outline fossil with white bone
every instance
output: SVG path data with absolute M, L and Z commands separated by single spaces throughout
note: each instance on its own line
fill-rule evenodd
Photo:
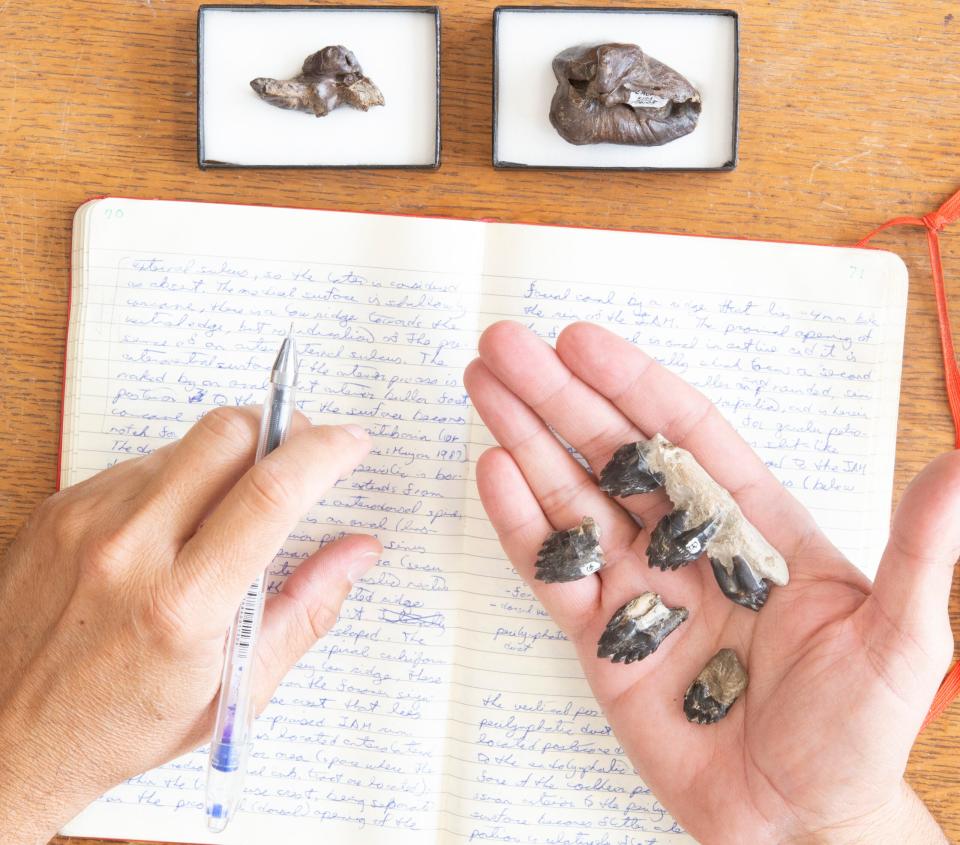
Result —
M 674 507 L 653 529 L 647 550 L 648 566 L 673 571 L 707 554 L 720 590 L 733 602 L 758 612 L 769 597 L 770 584 L 785 586 L 790 578 L 785 560 L 743 514 L 733 497 L 701 467 L 690 453 L 657 434 L 649 440 L 626 444 L 618 448 L 600 474 L 600 490 L 619 498 L 663 489 Z M 646 592 L 619 608 L 605 628 L 598 649 L 598 656 L 627 664 L 648 657 L 688 617 L 687 609 L 666 607 L 654 593 Z M 536 563 L 536 578 L 546 582 L 578 580 L 600 570 L 604 564 L 597 525 L 586 516 L 581 526 L 552 534 L 541 549 Z M 724 649 L 713 657 L 686 693 L 684 709 L 688 719 L 705 725 L 720 720 L 747 686 L 747 674 L 731 649 Z

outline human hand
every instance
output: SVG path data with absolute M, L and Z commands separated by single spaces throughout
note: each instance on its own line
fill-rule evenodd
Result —
M 627 342 L 598 327 L 580 322 L 560 333 L 555 350 L 516 323 L 498 323 L 480 337 L 480 357 L 468 367 L 464 381 L 476 408 L 502 447 L 489 450 L 478 460 L 477 477 L 481 500 L 512 562 L 575 646 L 587 678 L 614 731 L 641 777 L 680 824 L 706 845 L 785 843 L 944 843 L 943 834 L 902 778 L 909 752 L 953 650 L 946 604 L 960 544 L 960 452 L 940 456 L 916 479 L 904 495 L 873 586 L 826 540 L 807 511 L 787 492 L 706 398 Z M 549 430 L 548 425 L 586 458 L 596 476 L 618 446 L 659 433 L 693 454 L 717 482 L 731 492 L 746 516 L 787 559 L 791 578 L 788 586 L 774 587 L 759 614 L 735 604 L 721 593 L 710 567 L 701 562 L 672 573 L 648 568 L 645 552 L 650 536 L 633 517 L 652 527 L 672 508 L 663 490 L 616 500 L 608 497 Z M 688 607 L 690 616 L 650 657 L 628 666 L 596 658 L 597 642 L 607 622 L 620 606 L 648 589 L 662 595 L 665 605 Z M 549 532 L 576 526 L 585 514 L 596 518 L 607 565 L 597 574 L 572 583 L 546 584 L 533 579 L 537 551 Z M 732 646 L 749 672 L 749 687 L 723 721 L 709 727 L 688 723 L 681 706 L 684 692 L 712 655 Z
M 225 633 L 249 584 L 270 562 L 300 517 L 337 479 L 348 474 L 370 449 L 367 434 L 356 427 L 313 427 L 298 413 L 290 440 L 253 467 L 260 410 L 218 409 L 206 415 L 183 439 L 142 458 L 126 461 L 46 500 L 29 520 L 0 563 L 0 842 L 42 843 L 92 799 L 117 783 L 209 741 L 223 661 Z M 301 563 L 280 594 L 267 599 L 254 669 L 255 701 L 261 710 L 290 666 L 331 627 L 353 582 L 375 563 L 381 548 L 375 538 L 356 535 L 329 544 Z

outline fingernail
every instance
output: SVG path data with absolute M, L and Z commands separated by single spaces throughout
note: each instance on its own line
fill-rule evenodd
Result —
M 342 428 L 358 440 L 364 440 L 368 439 L 368 434 L 365 429 L 357 425 L 352 424 L 342 425 Z
M 380 552 L 376 551 L 368 551 L 359 556 L 351 562 L 347 572 L 347 577 L 351 584 L 355 584 L 359 580 L 372 568 L 375 566 L 380 556 Z

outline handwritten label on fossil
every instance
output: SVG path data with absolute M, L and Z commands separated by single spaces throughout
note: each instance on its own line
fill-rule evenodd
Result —
M 661 108 L 669 102 L 668 98 L 658 96 L 641 91 L 634 91 L 630 93 L 628 103 L 631 107 L 652 109 Z

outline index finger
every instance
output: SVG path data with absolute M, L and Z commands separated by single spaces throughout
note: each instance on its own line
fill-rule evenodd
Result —
M 156 510 L 160 511 L 166 527 L 164 534 L 173 549 L 178 550 L 215 506 L 253 463 L 259 426 L 263 411 L 259 406 L 248 405 L 237 408 L 219 407 L 207 413 L 178 441 L 163 449 L 170 449 L 165 461 L 150 479 L 142 495 L 157 507 L 142 511 L 145 519 L 156 520 Z M 309 424 L 305 416 L 298 411 L 293 418 L 291 431 L 304 430 Z
M 369 435 L 357 426 L 318 426 L 292 435 L 289 440 L 249 469 L 182 549 L 172 570 L 179 594 L 199 592 L 207 608 L 221 604 L 234 609 L 244 591 L 272 560 L 296 524 L 316 501 L 340 478 L 349 474 L 369 450 Z

